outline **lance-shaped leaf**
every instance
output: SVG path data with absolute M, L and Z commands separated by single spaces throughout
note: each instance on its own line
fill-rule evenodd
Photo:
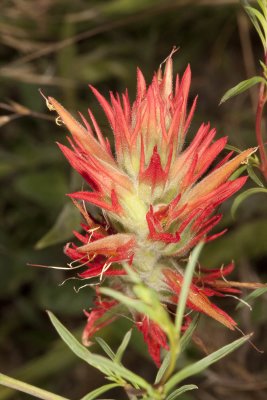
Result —
M 99 337 L 95 337 L 95 339 L 100 346 L 103 350 L 109 357 L 112 361 L 114 359 L 115 355 L 115 353 L 113 351 L 103 338 Z
M 191 384 L 192 385 L 185 385 L 177 389 L 169 395 L 166 399 L 167 400 L 174 400 L 178 398 L 179 396 L 188 391 L 197 389 L 199 388 L 195 385 Z
M 109 377 L 109 379 L 113 380 L 117 383 L 119 383 L 123 386 L 127 380 L 129 382 L 135 387 L 139 387 L 144 389 L 153 396 L 153 389 L 150 384 L 140 377 L 121 365 L 110 360 L 102 356 L 95 354 L 91 352 L 82 345 L 51 312 L 48 312 L 49 317 L 56 330 L 63 340 L 74 353 L 80 358 Z
M 200 242 L 192 252 L 189 259 L 184 276 L 182 289 L 179 298 L 179 303 L 178 301 L 176 316 L 175 321 L 175 325 L 177 332 L 180 332 L 181 330 L 184 313 L 188 296 L 192 279 L 196 264 L 198 260 L 199 256 L 204 244 L 203 242 Z
M 167 352 L 158 371 L 156 376 L 155 381 L 154 383 L 157 384 L 160 382 L 166 371 L 169 365 L 170 361 L 170 352 Z
M 264 188 L 258 187 L 256 188 L 252 188 L 247 190 L 236 197 L 231 208 L 231 213 L 233 218 L 235 218 L 235 215 L 238 208 L 243 201 L 249 197 L 254 194 L 263 193 L 267 194 L 267 188 Z
M 248 165 L 247 167 L 247 171 L 251 179 L 260 187 L 264 187 L 264 185 L 255 172 L 252 166 Z
M 167 312 L 160 302 L 156 294 L 153 290 L 141 285 L 135 285 L 134 290 L 137 295 L 140 299 L 131 298 L 115 290 L 108 288 L 100 288 L 99 291 L 103 294 L 113 298 L 118 301 L 124 304 L 131 309 L 138 311 L 138 312 L 147 316 L 152 320 L 157 323 L 166 334 L 173 337 L 175 336 L 175 332 L 174 327 Z
M 196 328 L 199 320 L 199 314 L 197 314 L 192 321 L 181 338 L 180 341 L 180 353 L 182 353 L 186 348 L 191 339 Z
M 247 90 L 255 85 L 259 83 L 265 83 L 266 85 L 266 81 L 263 77 L 257 76 L 254 77 L 241 82 L 232 88 L 227 91 L 221 99 L 219 104 L 221 105 L 223 103 L 233 97 Z
M 257 1 L 260 6 L 263 13 L 262 13 L 257 9 L 248 5 L 244 6 L 245 10 L 249 16 L 261 40 L 264 50 L 265 51 L 266 51 L 267 31 L 267 24 L 266 9 L 266 5 L 260 0 Z
M 132 330 L 129 330 L 125 335 L 119 347 L 118 348 L 114 358 L 114 361 L 120 363 L 123 356 L 124 352 L 126 349 L 128 345 L 131 338 L 132 332 Z
M 231 343 L 223 347 L 197 362 L 186 367 L 181 370 L 172 376 L 166 384 L 165 387 L 167 393 L 178 384 L 189 377 L 199 373 L 206 369 L 211 365 L 232 352 L 243 344 L 251 338 L 252 334 L 250 334 L 238 339 Z

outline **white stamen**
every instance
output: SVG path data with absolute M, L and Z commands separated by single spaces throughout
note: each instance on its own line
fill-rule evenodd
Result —
M 38 264 L 26 264 L 29 266 L 39 267 L 43 268 L 47 268 L 61 270 L 69 270 L 70 268 L 68 267 L 52 266 L 49 265 L 49 266 Z M 79 266 L 73 267 L 71 268 L 73 269 L 75 269 L 80 268 L 80 264 Z M 68 263 L 67 265 L 69 265 Z
M 77 262 L 82 261 L 80 260 L 84 259 L 84 256 L 79 259 L 75 260 L 74 260 L 71 262 L 66 264 L 69 266 L 69 269 L 77 269 L 82 267 L 86 265 L 87 265 L 88 262 L 91 261 L 89 258 L 83 263 L 81 264 L 76 265 L 78 266 L 73 267 L 72 265 Z
M 61 126 L 64 124 L 64 123 L 60 116 L 57 116 L 55 120 L 56 124 L 56 125 Z
M 76 293 L 79 293 L 80 290 L 86 287 L 90 287 L 93 285 L 89 284 L 87 284 L 80 286 L 78 289 L 74 286 L 73 288 Z
M 103 274 L 107 271 L 112 264 L 111 262 L 109 263 L 105 263 L 102 269 L 99 280 L 101 281 L 99 282 L 101 282 L 103 278 Z
M 57 285 L 60 287 L 64 285 L 67 281 L 72 280 L 84 280 L 82 278 L 74 277 L 71 277 L 67 278 L 62 282 L 59 284 Z
M 51 111 L 55 111 L 55 110 L 54 106 L 50 103 L 48 99 L 44 94 L 40 88 L 39 91 L 39 92 L 44 99 L 45 99 L 46 105 L 50 112 Z
M 251 305 L 244 300 L 234 295 L 228 294 L 224 294 L 225 297 L 231 297 L 237 300 L 242 303 L 248 307 L 251 312 L 252 310 L 252 309 Z
M 254 343 L 249 339 L 248 341 L 250 344 L 257 352 L 262 354 L 263 352 L 264 354 L 264 350 L 262 350 L 258 349 Z M 235 329 L 239 331 L 244 337 L 245 335 L 245 333 L 237 326 L 235 326 Z M 252 336 L 252 335 L 253 334 L 249 335 Z
M 229 285 L 229 284 L 223 273 L 224 265 L 223 263 L 220 269 L 221 274 L 221 278 Z

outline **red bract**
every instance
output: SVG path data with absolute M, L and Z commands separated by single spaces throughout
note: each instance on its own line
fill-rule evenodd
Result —
M 90 189 L 69 194 L 85 218 L 84 234 L 75 233 L 82 245 L 67 244 L 65 253 L 84 269 L 78 276 L 85 279 L 97 278 L 100 284 L 104 278 L 109 278 L 109 283 L 129 295 L 133 295 L 124 267 L 126 262 L 137 272 L 144 284 L 159 291 L 165 304 L 177 302 L 183 280 L 184 271 L 181 261 L 200 240 L 210 241 L 226 231 L 209 236 L 209 232 L 218 224 L 222 216 L 216 213 L 218 206 L 241 188 L 247 180 L 245 176 L 233 180 L 229 179 L 233 173 L 256 149 L 248 149 L 232 158 L 232 152 L 215 164 L 215 160 L 224 149 L 227 141 L 226 137 L 215 140 L 215 129 L 211 129 L 209 124 L 202 124 L 191 142 L 185 146 L 187 134 L 196 106 L 196 97 L 189 108 L 188 103 L 191 74 L 189 65 L 181 79 L 177 76 L 173 84 L 172 57 L 168 56 L 164 73 L 159 69 L 148 88 L 140 70 L 137 71 L 137 97 L 131 105 L 127 91 L 121 96 L 111 93 L 109 103 L 93 86 L 91 89 L 101 105 L 114 135 L 115 151 L 114 155 L 108 140 L 104 136 L 92 113 L 89 109 L 90 124 L 82 115 L 83 126 L 78 122 L 53 98 L 48 99 L 50 107 L 57 111 L 60 118 L 72 135 L 68 140 L 71 148 L 59 144 L 60 148 L 74 169 L 83 176 Z M 236 323 L 209 300 L 210 296 L 233 292 L 231 283 L 226 283 L 223 273 L 200 271 L 191 284 L 187 307 L 209 315 L 232 330 Z M 159 348 L 167 346 L 165 338 L 159 327 L 145 316 L 132 313 L 137 325 L 143 333 L 154 361 L 159 362 Z M 85 342 L 101 325 L 93 327 L 100 314 L 107 311 L 101 303 L 88 315 L 88 322 L 84 335 Z M 97 206 L 103 213 L 103 217 L 92 218 L 86 208 L 87 204 Z
M 89 313 L 85 310 L 85 314 L 87 317 L 87 323 L 85 328 L 83 332 L 83 343 L 88 346 L 91 344 L 89 338 L 93 336 L 96 332 L 113 321 L 116 317 L 108 314 L 108 311 L 118 303 L 114 301 L 99 301 L 95 301 L 95 309 Z
M 165 334 L 159 326 L 155 322 L 151 321 L 148 317 L 144 316 L 142 320 L 136 322 L 137 327 L 142 333 L 144 337 L 145 342 L 147 343 L 149 352 L 158 367 L 160 364 L 160 352 L 161 348 L 168 350 L 169 348 Z

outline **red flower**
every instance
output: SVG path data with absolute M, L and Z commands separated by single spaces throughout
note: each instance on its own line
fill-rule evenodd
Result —
M 129 280 L 125 273 L 124 264 L 129 263 L 146 285 L 162 293 L 165 303 L 177 301 L 183 280 L 183 268 L 180 260 L 201 240 L 210 241 L 226 231 L 208 237 L 208 233 L 221 221 L 222 214 L 216 214 L 217 207 L 241 188 L 246 181 L 247 177 L 230 180 L 232 174 L 256 149 L 248 149 L 232 158 L 232 152 L 213 166 L 217 157 L 225 147 L 227 141 L 226 137 L 215 140 L 215 129 L 211 129 L 209 124 L 202 124 L 190 144 L 185 146 L 186 137 L 196 106 L 196 97 L 188 111 L 188 99 L 191 77 L 189 65 L 181 79 L 177 76 L 173 85 L 172 58 L 168 56 L 164 73 L 160 69 L 154 76 L 151 84 L 147 87 L 141 71 L 137 70 L 137 98 L 131 106 L 127 91 L 121 96 L 111 93 L 109 103 L 93 86 L 91 89 L 102 107 L 114 134 L 115 152 L 113 156 L 109 142 L 103 135 L 99 126 L 89 109 L 90 124 L 82 115 L 83 126 L 78 122 L 53 98 L 48 99 L 50 106 L 54 108 L 72 135 L 68 140 L 72 149 L 59 143 L 60 148 L 70 163 L 83 177 L 91 189 L 69 194 L 85 218 L 84 233 L 74 233 L 83 245 L 66 244 L 65 253 L 84 269 L 78 276 L 85 279 L 97 278 L 101 282 L 103 278 L 110 278 L 110 285 L 119 284 L 120 290 L 131 293 Z M 236 285 L 219 279 L 224 273 L 200 271 L 200 275 L 195 277 L 191 285 L 187 307 L 205 313 L 231 329 L 235 327 L 235 322 L 209 300 L 210 296 L 231 292 Z M 159 348 L 167 346 L 164 334 L 155 323 L 140 315 L 135 317 L 137 326 L 143 333 L 155 362 L 159 363 Z M 103 325 L 94 325 L 107 310 L 107 302 L 99 300 L 95 310 L 88 314 L 88 322 L 84 335 L 85 341 Z M 94 205 L 103 211 L 103 217 L 92 218 L 86 208 L 86 204 Z

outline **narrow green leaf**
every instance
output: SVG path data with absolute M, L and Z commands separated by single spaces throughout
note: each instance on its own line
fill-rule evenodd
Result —
M 121 386 L 121 385 L 114 383 L 110 384 L 107 384 L 101 387 L 96 389 L 84 396 L 81 400 L 93 400 L 99 398 L 97 397 L 101 395 L 104 393 L 113 388 Z
M 247 171 L 247 165 L 243 165 L 237 169 L 230 177 L 229 180 L 234 180 L 240 176 L 246 169 Z
M 262 43 L 264 49 L 264 51 L 266 46 L 265 39 L 265 38 L 261 28 L 254 14 L 250 11 L 250 7 L 249 6 L 245 6 L 244 8 L 248 15 L 258 34 Z
M 142 285 L 134 285 L 133 289 L 137 297 L 142 300 L 134 299 L 127 296 L 122 293 L 117 291 L 110 288 L 99 288 L 100 293 L 104 294 L 117 300 L 122 303 L 128 307 L 133 309 L 141 313 L 146 315 L 158 324 L 168 336 L 174 335 L 174 327 L 167 312 L 158 299 L 156 291 Z
M 266 80 L 267 78 L 267 67 L 264 62 L 263 63 L 260 59 L 259 62 L 263 70 L 263 75 L 265 78 Z
M 113 351 L 103 338 L 99 337 L 95 337 L 95 339 L 97 342 L 108 356 L 109 356 L 110 359 L 113 360 L 115 356 L 115 353 Z
M 235 341 L 223 347 L 204 358 L 184 368 L 171 377 L 165 386 L 167 393 L 174 387 L 182 381 L 193 375 L 200 373 L 211 365 L 235 350 L 251 338 L 252 334 L 250 334 L 238 339 Z
M 177 399 L 180 395 L 188 391 L 198 389 L 198 387 L 197 386 L 193 384 L 188 384 L 190 385 L 185 385 L 177 389 L 169 395 L 166 399 L 167 400 L 173 400 Z
M 155 381 L 154 383 L 157 384 L 161 381 L 161 379 L 163 376 L 170 362 L 170 352 L 167 352 L 164 358 L 158 371 L 156 376 Z
M 115 380 L 116 382 L 124 380 L 128 381 L 134 386 L 138 385 L 140 387 L 145 389 L 149 394 L 153 394 L 153 389 L 149 383 L 139 376 L 135 374 L 123 366 L 119 364 L 115 363 L 108 359 L 102 356 L 92 353 L 79 342 L 54 315 L 54 314 L 48 311 L 49 318 L 60 336 L 63 340 L 74 353 L 80 358 L 89 364 L 102 372 L 111 379 Z
M 246 302 L 248 302 L 255 299 L 259 297 L 267 292 L 267 287 L 262 287 L 264 288 L 259 288 L 250 293 L 250 294 L 243 299 Z M 237 309 L 245 305 L 245 303 L 241 302 L 240 301 L 236 308 Z
M 190 325 L 186 331 L 183 335 L 180 340 L 180 354 L 184 351 L 192 336 L 197 326 L 197 323 L 199 319 L 199 314 L 197 314 L 193 319 Z M 163 376 L 169 364 L 170 360 L 170 352 L 168 352 L 164 358 L 156 376 L 155 383 L 156 384 L 158 384 Z
M 52 313 L 48 311 L 49 318 L 60 336 L 63 340 L 74 353 L 80 358 L 94 367 L 98 369 L 102 372 L 107 375 L 112 375 L 112 371 L 113 363 L 109 360 L 102 356 L 97 355 L 92 353 L 79 342 L 61 323 Z
M 226 144 L 225 147 L 225 149 L 236 152 L 237 153 L 241 153 L 242 151 L 238 148 L 232 145 L 228 144 Z
M 0 373 L 0 384 L 24 393 L 26 393 L 36 398 L 38 398 L 44 400 L 69 400 L 66 398 L 47 391 L 21 381 L 15 379 Z
M 169 335 L 169 332 L 174 330 L 174 327 L 168 314 L 158 298 L 158 294 L 155 290 L 143 285 L 134 285 L 133 290 L 136 295 L 142 302 L 146 307 L 146 314 L 161 327 L 163 331 Z
M 260 187 L 264 187 L 264 185 L 259 178 L 255 172 L 255 171 L 249 164 L 247 167 L 247 171 L 251 179 Z
M 267 20 L 267 7 L 266 0 L 257 0 L 258 3 L 261 9 L 266 20 Z
M 257 76 L 254 77 L 243 81 L 238 84 L 232 88 L 227 91 L 221 99 L 219 104 L 221 105 L 223 103 L 233 97 L 247 90 L 251 87 L 259 83 L 265 83 L 266 85 L 266 81 L 263 77 Z
M 184 351 L 188 344 L 197 326 L 199 318 L 199 314 L 197 314 L 193 319 L 189 326 L 181 338 L 180 343 L 180 353 L 182 353 Z
M 48 311 L 47 312 L 49 317 L 53 325 L 62 339 L 75 354 L 79 357 L 85 360 L 86 360 L 89 355 L 91 354 L 88 349 L 85 348 L 65 327 L 55 316 L 52 312 Z
M 184 276 L 182 288 L 179 298 L 175 320 L 175 328 L 177 332 L 180 332 L 181 330 L 187 298 L 196 264 L 198 260 L 199 256 L 204 244 L 203 242 L 200 242 L 194 249 L 191 253 L 189 259 L 188 264 L 187 264 Z
M 127 273 L 127 276 L 131 279 L 132 283 L 136 283 L 137 284 L 142 282 L 139 275 L 133 270 L 134 269 L 130 267 L 128 263 L 122 263 L 123 267 Z
M 124 337 L 119 347 L 118 348 L 114 358 L 114 362 L 116 362 L 120 363 L 124 353 L 128 345 L 131 338 L 132 333 L 132 329 L 130 329 L 124 336 Z
M 243 201 L 249 197 L 254 194 L 263 193 L 267 193 L 267 188 L 264 188 L 259 187 L 255 188 L 252 188 L 247 190 L 236 197 L 232 205 L 231 210 L 231 214 L 234 219 L 235 217 L 235 215 L 238 208 Z
M 265 40 L 265 44 L 266 46 L 267 30 L 267 23 L 266 18 L 262 14 L 260 11 L 253 7 L 247 6 L 249 7 L 246 7 L 254 16 L 257 19 L 259 23 L 261 28 L 261 33 L 263 30 L 263 36 Z
M 162 305 L 159 299 L 156 291 L 150 288 L 143 285 L 138 284 L 133 286 L 133 291 L 137 298 L 138 299 L 134 299 L 124 295 L 124 294 L 115 290 L 108 288 L 100 288 L 99 291 L 104 294 L 115 299 L 129 307 L 145 315 L 158 324 L 158 325 L 166 334 L 168 338 L 170 345 L 170 351 L 173 355 L 172 364 L 175 364 L 174 357 L 176 358 L 178 351 L 178 343 L 177 341 L 178 337 L 177 332 L 179 332 L 172 322 L 169 315 L 166 310 Z
M 137 299 L 133 299 L 125 295 L 124 294 L 110 288 L 104 287 L 103 287 L 99 289 L 101 293 L 108 296 L 113 298 L 128 307 L 131 307 L 137 311 L 145 314 L 147 311 L 147 307 L 141 301 Z
M 265 38 L 266 39 L 267 26 L 267 22 L 264 17 L 261 13 L 260 11 L 253 7 L 249 6 L 247 6 L 246 9 L 251 15 L 252 13 L 254 17 L 257 18 L 258 22 L 260 23 L 261 27 L 264 32 Z

